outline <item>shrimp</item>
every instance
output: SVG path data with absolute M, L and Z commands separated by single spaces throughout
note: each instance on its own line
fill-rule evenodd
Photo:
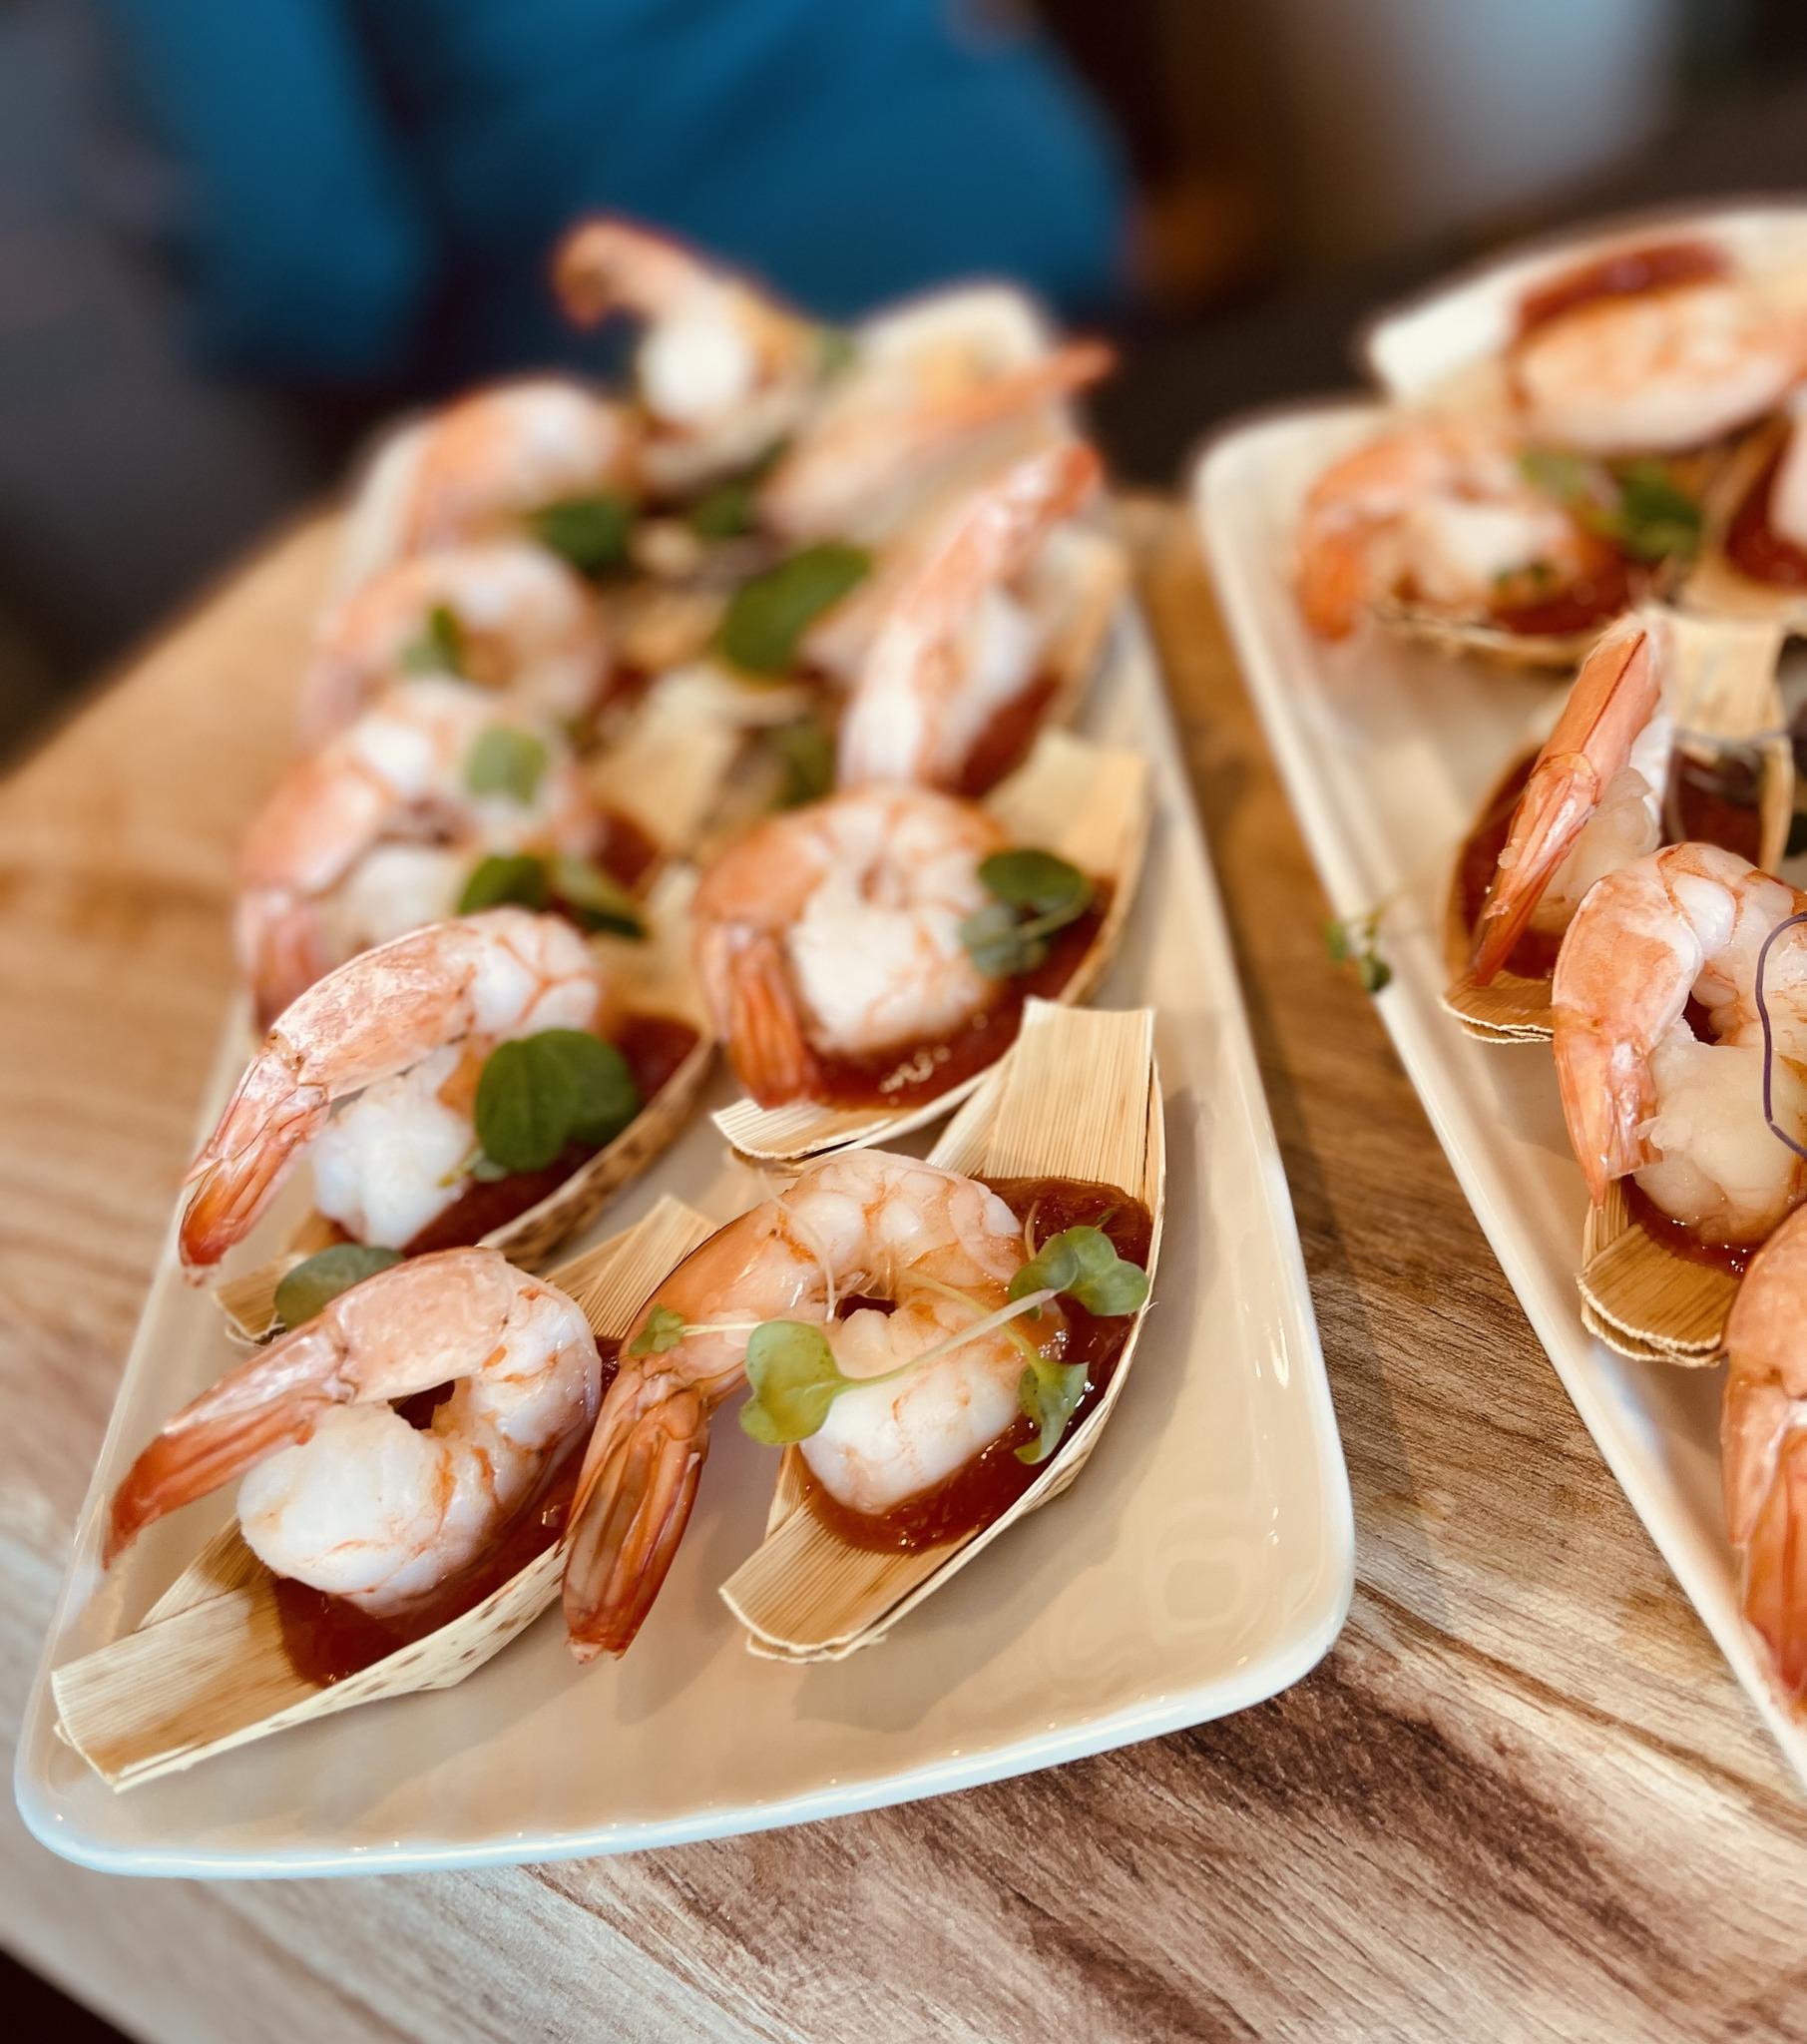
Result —
M 1737 1557 L 1740 1603 L 1744 1617 L 1767 1651 L 1772 1679 L 1790 1710 L 1807 1701 L 1807 1213 L 1796 1212 L 1754 1256 L 1734 1300 L 1726 1325 L 1727 1370 L 1721 1416 L 1722 1478 L 1727 1531 Z
M 837 776 L 843 787 L 885 781 L 959 788 L 973 749 L 1001 710 L 1033 685 L 1043 637 L 1028 607 L 1013 597 L 1006 586 L 1029 567 L 1053 527 L 1076 510 L 1100 479 L 1101 465 L 1094 449 L 1075 440 L 1018 464 L 963 504 L 945 521 L 891 603 L 845 709 L 838 737 Z
M 1775 409 L 1807 368 L 1807 317 L 1764 278 L 1710 274 L 1643 290 L 1595 295 L 1531 327 L 1513 349 L 1509 368 L 1516 402 L 1531 430 L 1560 444 L 1597 454 L 1661 454 L 1703 446 Z
M 479 389 L 447 407 L 427 423 L 409 466 L 399 520 L 399 553 L 418 554 L 438 551 L 476 539 L 518 533 L 534 514 L 567 500 L 634 492 L 639 486 L 637 436 L 628 410 L 572 379 L 546 375 Z
M 1797 391 L 1788 403 L 1787 435 L 1780 451 L 1770 485 L 1766 509 L 1768 525 L 1775 534 L 1798 547 L 1807 547 L 1807 431 L 1803 431 L 1803 421 L 1807 416 L 1807 394 Z
M 1023 1232 L 1009 1208 L 985 1185 L 915 1159 L 867 1150 L 829 1156 L 699 1246 L 660 1287 L 631 1331 L 587 1450 L 569 1522 L 563 1596 L 570 1642 L 579 1660 L 626 1651 L 649 1613 L 685 1529 L 708 1448 L 711 1414 L 743 1385 L 747 1336 L 762 1320 L 787 1319 L 822 1325 L 843 1374 L 869 1377 L 908 1361 L 998 1308 L 1026 1256 Z M 1025 1357 L 1010 1336 L 995 1329 L 930 1360 L 895 1383 L 844 1393 L 803 1451 L 815 1476 L 848 1508 L 877 1515 L 950 1477 L 1015 1422 Z M 656 1308 L 680 1317 L 685 1332 L 664 1352 L 635 1355 L 635 1339 Z M 1058 1307 L 1044 1308 L 1033 1324 L 1037 1343 L 1053 1359 L 1066 1345 L 1066 1323 Z M 895 1301 L 891 1314 L 865 1305 L 837 1319 L 837 1302 L 854 1296 Z
M 941 1041 L 992 1003 L 996 988 L 974 967 L 960 939 L 960 925 L 988 900 L 977 867 L 1006 841 L 1000 825 L 979 806 L 923 788 L 867 788 L 843 792 L 766 821 L 724 853 L 704 875 L 694 897 L 695 959 L 701 989 L 743 1084 L 762 1105 L 775 1105 L 819 1090 L 821 1056 L 864 1057 L 907 1044 Z
M 1514 433 L 1482 419 L 1422 417 L 1393 428 L 1335 463 L 1316 480 L 1304 504 L 1297 545 L 1297 586 L 1306 621 L 1316 636 L 1333 641 L 1349 636 L 1364 610 L 1382 600 L 1398 600 L 1421 612 L 1455 618 L 1484 616 L 1498 601 L 1502 588 L 1521 579 L 1534 582 L 1544 598 L 1613 570 L 1618 558 L 1606 542 L 1585 532 L 1558 502 L 1538 489 L 1520 468 L 1523 443 Z
M 1668 774 L 1673 720 L 1664 712 L 1662 678 L 1669 656 L 1667 632 L 1659 621 L 1629 616 L 1610 627 L 1584 659 L 1559 721 L 1540 753 L 1517 806 L 1476 928 L 1472 976 L 1479 986 L 1492 983 L 1527 927 L 1558 934 L 1569 926 L 1581 899 L 1600 875 L 1656 848 L 1662 837 L 1661 807 Z
M 1050 439 L 1068 437 L 1063 402 L 1108 373 L 1116 356 L 1106 344 L 1090 340 L 1049 347 L 1039 340 L 1026 352 L 1015 305 L 1011 316 L 934 320 L 931 306 L 863 330 L 858 360 L 809 415 L 758 492 L 760 523 L 792 543 L 831 538 L 885 540 L 934 493 L 972 484 Z
M 478 1560 L 543 1486 L 552 1466 L 598 1415 L 602 1367 L 592 1330 L 577 1304 L 555 1286 L 514 1269 L 492 1249 L 446 1251 L 379 1273 L 335 1296 L 316 1317 L 254 1352 L 172 1418 L 133 1464 L 112 1499 L 105 1553 L 108 1564 L 150 1523 L 239 1477 L 237 1513 L 245 1544 L 273 1572 L 345 1599 L 373 1615 L 394 1615 Z M 425 1427 L 415 1428 L 391 1402 L 452 1384 Z
M 408 672 L 447 672 L 561 723 L 581 719 L 599 706 L 611 677 L 611 642 L 596 593 L 555 555 L 518 539 L 494 539 L 401 561 L 367 581 L 324 619 L 303 684 L 301 719 L 306 742 L 316 745 L 352 721 L 381 687 Z
M 236 931 L 238 953 L 264 1027 L 322 974 L 373 944 L 452 914 L 473 865 L 488 852 L 540 850 L 586 855 L 598 836 L 598 812 L 560 735 L 460 682 L 425 676 L 390 686 L 347 730 L 290 768 L 253 819 L 241 849 Z M 507 788 L 474 793 L 469 774 L 480 744 L 494 731 L 513 736 L 544 761 L 525 799 Z
M 359 1241 L 401 1248 L 460 1195 L 475 1145 L 470 1064 L 499 1042 L 555 1028 L 598 1029 L 609 1012 L 603 975 L 595 954 L 575 926 L 554 916 L 505 907 L 430 925 L 365 952 L 315 982 L 274 1024 L 184 1180 L 193 1188 L 178 1234 L 182 1261 L 191 1273 L 213 1266 L 251 1229 L 304 1149 L 313 1149 L 316 1209 Z M 333 1103 L 357 1097 L 329 1122 Z
M 1807 947 L 1780 940 L 1764 962 L 1762 1008 L 1756 995 L 1759 955 L 1772 932 L 1807 905 L 1807 897 L 1729 850 L 1683 842 L 1606 873 L 1583 900 L 1564 940 L 1553 982 L 1554 1050 L 1568 1132 L 1595 1205 L 1612 1181 L 1629 1174 L 1658 1209 L 1704 1240 L 1731 1245 L 1761 1243 L 1807 1192 L 1807 1165 L 1772 1128 L 1765 1109 L 1795 1138 L 1807 1134 Z M 1691 998 L 1705 1010 L 1710 1036 L 1697 1039 L 1685 1013 Z M 1773 1039 L 1766 1103 L 1763 1013 L 1766 1008 Z
M 824 363 L 823 330 L 672 241 L 620 220 L 600 219 L 581 224 L 568 235 L 555 257 L 555 282 L 567 314 L 579 325 L 592 327 L 619 310 L 646 321 L 636 363 L 640 396 L 655 425 L 641 453 L 648 477 L 665 490 L 684 490 L 751 464 L 792 430 L 813 397 Z

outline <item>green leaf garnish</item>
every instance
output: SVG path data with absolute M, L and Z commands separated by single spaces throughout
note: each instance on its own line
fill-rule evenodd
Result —
M 792 670 L 801 638 L 814 621 L 844 598 L 871 570 L 871 557 L 865 549 L 838 542 L 826 542 L 800 551 L 773 568 L 740 584 L 731 598 L 715 639 L 718 652 L 733 666 L 752 675 L 781 675 Z
M 1019 1406 L 1038 1425 L 1038 1439 L 1015 1448 L 1016 1458 L 1027 1464 L 1040 1464 L 1054 1453 L 1086 1389 L 1087 1370 L 1084 1363 L 1066 1364 L 1041 1360 L 1025 1366 L 1019 1384 Z
M 1103 1230 L 1095 1226 L 1079 1226 L 1064 1231 L 1043 1244 L 1037 1256 L 1018 1270 L 1008 1288 L 1008 1297 L 1015 1301 L 1043 1291 L 1066 1295 L 1094 1314 L 1110 1318 L 1135 1312 L 1148 1296 L 1149 1282 L 1145 1270 L 1122 1258 Z
M 466 762 L 465 776 L 468 789 L 474 795 L 505 794 L 524 806 L 533 800 L 549 760 L 547 746 L 538 736 L 514 727 L 498 725 L 479 733 Z
M 824 324 L 818 330 L 818 365 L 820 373 L 826 378 L 838 376 L 854 365 L 858 358 L 859 350 L 855 336 L 845 328 Z
M 396 1250 L 356 1244 L 340 1244 L 323 1250 L 294 1267 L 279 1280 L 274 1293 L 274 1313 L 285 1329 L 294 1329 L 315 1317 L 334 1297 L 366 1278 L 403 1261 Z
M 1807 810 L 1796 810 L 1792 816 L 1784 856 L 1790 858 L 1798 856 L 1807 851 Z
M 849 1379 L 839 1370 L 822 1327 L 793 1321 L 775 1320 L 762 1323 L 749 1336 L 745 1354 L 745 1370 L 753 1395 L 740 1412 L 740 1425 L 749 1436 L 767 1445 L 782 1446 L 805 1440 L 820 1429 L 835 1398 L 856 1383 L 875 1379 Z
M 647 933 L 645 919 L 630 893 L 606 871 L 591 861 L 571 855 L 557 855 L 551 862 L 549 873 L 551 892 L 585 929 L 595 932 L 608 932 L 632 938 L 644 938 Z
M 1043 849 L 1017 848 L 989 856 L 978 868 L 980 880 L 996 898 L 964 919 L 958 933 L 976 968 L 990 978 L 1008 978 L 1036 969 L 1048 956 L 1050 935 L 1083 916 L 1095 897 L 1094 883 L 1076 867 Z
M 697 537 L 711 541 L 722 541 L 747 535 L 755 529 L 758 480 L 756 474 L 731 478 L 710 488 L 691 505 L 685 521 Z
M 401 665 L 406 672 L 413 674 L 448 674 L 461 677 L 465 675 L 462 628 L 456 615 L 447 605 L 440 604 L 431 607 L 420 636 L 405 647 L 401 655 Z
M 780 808 L 792 808 L 825 796 L 833 787 L 835 760 L 833 738 L 824 724 L 817 718 L 806 718 L 771 729 L 767 739 L 779 760 L 782 775 L 777 801 Z
M 471 871 L 458 903 L 457 914 L 470 914 L 501 904 L 517 904 L 536 911 L 545 909 L 548 898 L 546 863 L 534 853 L 518 854 L 492 854 L 483 858 Z
M 604 493 L 562 499 L 541 508 L 530 519 L 531 528 L 543 544 L 566 559 L 578 572 L 593 579 L 627 564 L 634 509 L 627 497 Z
M 1093 885 L 1077 867 L 1045 850 L 1025 847 L 994 853 L 981 863 L 978 877 L 998 900 L 1040 915 L 1066 909 L 1076 916 L 1092 901 Z
M 1332 918 L 1323 925 L 1326 952 L 1334 964 L 1353 963 L 1362 988 L 1371 995 L 1380 993 L 1391 981 L 1392 969 L 1378 951 L 1378 933 L 1388 904 L 1383 903 L 1365 915 L 1343 919 Z
M 684 1316 L 672 1307 L 656 1303 L 650 1311 L 640 1331 L 628 1347 L 627 1354 L 632 1358 L 667 1352 L 676 1346 L 685 1336 Z
M 485 1062 L 474 1101 L 475 1130 L 484 1156 L 510 1173 L 546 1170 L 573 1142 L 600 1149 L 631 1122 L 642 1105 L 640 1093 L 620 1050 L 585 1031 L 555 1028 L 498 1045 Z
M 1573 453 L 1533 447 L 1520 456 L 1521 471 L 1535 487 L 1562 503 L 1581 528 L 1609 542 L 1634 559 L 1647 563 L 1691 556 L 1697 550 L 1702 526 L 1701 506 L 1677 484 L 1663 462 L 1647 457 L 1614 462 L 1588 460 Z

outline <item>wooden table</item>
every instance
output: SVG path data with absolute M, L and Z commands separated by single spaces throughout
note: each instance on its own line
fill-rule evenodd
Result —
M 315 2038 L 846 2040 L 1336 2036 L 1807 2037 L 1807 1807 L 1594 1451 L 1523 1319 L 1360 991 L 1324 958 L 1320 898 L 1181 523 L 1142 511 L 1145 578 L 1237 943 L 1264 1076 L 1296 1204 L 1355 1495 L 1359 1580 L 1349 1628 L 1323 1666 L 1287 1695 L 1232 1720 L 1017 1782 L 822 1825 L 613 1860 L 376 1881 L 198 1884 L 111 1882 L 53 1859 L 6 1813 L 0 1839 L 0 1935 L 18 1954 L 139 2035 L 194 2044 Z M 294 658 L 323 566 L 325 533 L 297 532 L 166 639 L 22 767 L 0 798 L 0 1670 L 6 1729 L 14 1734 L 124 1350 L 163 1234 L 226 986 L 229 853 L 248 806 L 288 751 Z

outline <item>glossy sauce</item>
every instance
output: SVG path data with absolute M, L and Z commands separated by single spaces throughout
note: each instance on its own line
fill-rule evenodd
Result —
M 1098 936 L 1110 903 L 1110 887 L 1099 881 L 1092 904 L 1083 915 L 1050 936 L 1048 954 L 1039 966 L 1010 980 L 992 1004 L 946 1041 L 906 1044 L 861 1059 L 812 1053 L 813 1075 L 807 1098 L 833 1108 L 902 1110 L 930 1100 L 995 1063 L 1014 1042 L 1028 997 L 1056 999 L 1074 976 Z
M 520 1572 L 556 1541 L 562 1533 L 588 1441 L 588 1429 L 581 1429 L 493 1546 L 476 1564 L 443 1582 L 405 1612 L 378 1619 L 346 1601 L 284 1577 L 273 1578 L 273 1591 L 285 1652 L 296 1675 L 319 1688 L 336 1683 L 463 1615 Z M 450 1386 L 399 1403 L 397 1407 L 417 1428 L 428 1425 L 432 1410 L 449 1392 Z M 605 1393 L 618 1367 L 619 1342 L 598 1340 L 603 1366 L 601 1385 Z
M 1052 673 L 1037 674 L 1017 694 L 1000 706 L 977 737 L 953 792 L 969 799 L 980 799 L 1026 760 L 1060 686 L 1059 677 Z
M 411 1257 L 470 1245 L 529 1211 L 572 1176 L 596 1152 L 580 1144 L 572 1144 L 553 1164 L 538 1172 L 518 1173 L 494 1181 L 471 1180 L 457 1198 L 404 1246 L 403 1255 Z M 631 1013 L 620 1018 L 608 1036 L 627 1064 L 644 1104 L 661 1091 L 698 1042 L 698 1032 L 687 1023 L 669 1016 Z
M 1770 499 L 1783 451 L 1780 447 L 1752 484 L 1727 526 L 1723 546 L 1727 559 L 1743 575 L 1758 582 L 1790 588 L 1807 588 L 1807 550 L 1777 534 L 1770 523 Z
M 664 855 L 662 847 L 636 820 L 623 811 L 609 806 L 601 811 L 591 856 L 596 864 L 627 889 L 638 894 Z
M 1539 328 L 1586 304 L 1605 298 L 1629 296 L 1722 277 L 1730 268 L 1723 253 L 1705 244 L 1679 242 L 1618 251 L 1549 281 L 1521 299 L 1517 330 L 1520 341 Z
M 1489 607 L 1488 621 L 1500 630 L 1522 635 L 1562 637 L 1606 624 L 1630 605 L 1636 593 L 1630 567 L 1622 556 L 1602 546 L 1602 557 L 1593 572 L 1546 596 L 1516 603 L 1503 603 Z
M 1705 1242 L 1681 1223 L 1667 1216 L 1628 1175 L 1620 1183 L 1630 1218 L 1643 1233 L 1676 1258 L 1716 1269 L 1741 1278 L 1757 1245 L 1735 1246 Z
M 909 1551 L 961 1537 L 995 1521 L 1052 1465 L 1019 1461 L 1015 1449 L 1035 1439 L 1035 1424 L 1023 1416 L 945 1483 L 904 1501 L 882 1517 L 853 1512 L 808 1478 L 804 1498 L 817 1517 L 851 1545 L 884 1551 Z M 1146 1268 L 1153 1226 L 1147 1209 L 1116 1188 L 1061 1179 L 987 1180 L 1020 1221 L 1035 1215 L 1035 1238 L 1040 1244 L 1070 1226 L 1102 1226 L 1121 1257 Z M 1069 1335 L 1061 1360 L 1087 1364 L 1086 1389 L 1051 1460 L 1059 1458 L 1108 1385 L 1136 1316 L 1099 1318 L 1065 1298 L 1060 1301 Z

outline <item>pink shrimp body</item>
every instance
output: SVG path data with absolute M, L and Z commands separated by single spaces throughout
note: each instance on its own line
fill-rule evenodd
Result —
M 859 1149 L 828 1157 L 702 1244 L 660 1285 L 628 1339 L 587 1451 L 568 1531 L 564 1599 L 570 1643 L 580 1661 L 628 1649 L 663 1585 L 690 1515 L 715 1410 L 742 1387 L 748 1334 L 763 1319 L 790 1319 L 823 1326 L 843 1374 L 868 1377 L 896 1369 L 1002 1304 L 1010 1280 L 1027 1257 L 1022 1231 L 1007 1205 L 981 1183 L 911 1158 Z M 803 1450 L 817 1479 L 851 1509 L 876 1514 L 946 1479 L 1015 1423 L 1024 1354 L 1002 1331 L 963 1343 L 891 1382 L 845 1393 Z M 656 1307 L 679 1316 L 688 1331 L 664 1352 L 635 1356 L 635 1337 Z M 1033 1326 L 1037 1347 L 1058 1355 L 1066 1336 L 1059 1308 L 1044 1308 Z M 894 1300 L 892 1313 L 864 1306 L 837 1319 L 837 1302 L 850 1296 Z
M 438 1097 L 464 1046 L 487 1045 L 553 1028 L 595 1028 L 606 1013 L 604 980 L 596 956 L 576 928 L 560 918 L 506 906 L 428 926 L 361 954 L 316 982 L 278 1018 L 186 1177 L 192 1190 L 178 1235 L 183 1264 L 192 1272 L 213 1266 L 249 1231 L 305 1148 L 325 1134 L 334 1102 L 360 1096 L 333 1124 L 337 1160 L 356 1197 L 369 1190 L 353 1138 L 342 1131 L 356 1116 L 377 1138 L 367 1168 L 398 1172 L 409 1113 L 431 1112 L 410 1079 L 423 1073 L 428 1097 Z M 468 1111 L 449 1109 L 440 1152 L 420 1169 L 429 1211 L 410 1205 L 409 1221 L 387 1231 L 399 1247 L 458 1194 L 461 1158 L 473 1147 Z
M 1103 469 L 1094 449 L 1075 440 L 1020 462 L 963 501 L 941 522 L 890 602 L 847 702 L 837 740 L 837 780 L 844 787 L 887 781 L 958 788 L 973 748 L 996 714 L 1034 682 L 1042 640 L 1037 621 L 1009 586 L 1030 567 L 1053 529 L 1077 510 L 1098 484 Z
M 134 1463 L 113 1497 L 105 1554 L 109 1562 L 151 1522 L 240 1476 L 238 1514 L 245 1541 L 270 1569 L 381 1614 L 403 1608 L 475 1560 L 541 1486 L 553 1461 L 597 1416 L 602 1366 L 592 1332 L 577 1304 L 557 1287 L 514 1269 L 495 1250 L 465 1249 L 422 1258 L 377 1274 L 334 1297 L 316 1317 L 249 1355 L 170 1420 Z M 453 1384 L 424 1429 L 392 1410 L 392 1401 Z
M 960 923 L 987 902 L 978 864 L 1005 844 L 999 823 L 979 806 L 920 787 L 854 789 L 767 820 L 722 854 L 699 883 L 693 906 L 696 969 L 705 998 L 744 1085 L 764 1105 L 810 1095 L 820 1055 L 863 1056 L 906 1043 L 943 1038 L 994 1000 L 996 987 L 973 966 L 960 938 Z

